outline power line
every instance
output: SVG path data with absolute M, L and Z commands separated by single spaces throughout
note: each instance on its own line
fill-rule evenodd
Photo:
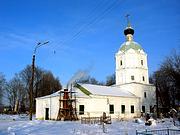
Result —
M 95 13 L 96 15 L 97 10 L 101 8 L 102 6 L 108 2 L 110 1 L 108 0 L 104 1 L 106 0 L 100 0 L 102 1 L 98 2 L 97 3 L 93 9 L 92 10 L 91 9 L 89 13 L 88 11 L 88 14 L 86 16 L 87 19 L 92 20 L 94 16 Z M 88 24 L 86 23 L 84 23 L 80 25 L 80 22 L 76 23 L 72 28 L 74 29 L 70 29 L 73 31 L 68 33 L 73 33 L 71 37 L 71 38 L 79 31 L 84 27 L 86 27 L 84 26 Z M 60 41 L 60 43 L 61 45 L 66 44 L 68 43 L 66 42 L 70 40 L 68 39 L 69 40 Z
M 85 30 L 87 30 L 85 29 L 96 23 L 107 14 L 115 7 L 118 2 L 119 1 L 115 0 L 115 2 L 114 2 L 104 10 L 100 16 L 97 16 L 83 27 L 82 26 L 82 30 L 81 28 L 77 33 L 75 33 L 69 41 L 69 42 L 74 40 Z
M 106 8 L 100 13 L 93 18 L 87 23 L 84 24 L 79 27 L 78 31 L 73 34 L 71 38 L 63 42 L 61 42 L 61 44 L 65 44 L 64 45 L 69 43 L 78 38 L 82 32 L 83 33 L 88 28 L 92 25 L 96 23 L 102 18 L 110 12 L 111 12 L 114 7 L 117 6 L 117 5 L 119 1 L 117 0 L 114 1 Z M 98 4 L 97 5 L 91 12 L 90 12 L 88 16 L 90 17 L 95 14 L 96 10 L 101 6 L 103 5 L 102 1 Z M 106 0 L 106 4 L 108 2 L 109 4 L 109 0 L 107 2 Z
M 90 20 L 94 17 L 94 14 L 97 12 L 98 9 L 100 9 L 103 5 L 110 1 L 109 0 L 108 1 L 102 0 L 99 3 L 97 3 L 97 5 L 88 13 L 86 17 L 87 18 Z M 73 28 L 76 28 L 77 26 L 80 28 L 78 30 L 80 30 L 82 26 L 86 25 L 86 23 L 83 24 L 79 27 L 79 23 L 74 26 Z M 76 30 L 74 33 L 77 31 L 77 28 Z M 104 1 L 105 1 L 105 2 Z M 89 18 L 90 18 L 90 19 Z

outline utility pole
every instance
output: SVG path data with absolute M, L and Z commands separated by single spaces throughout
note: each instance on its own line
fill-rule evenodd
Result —
M 33 54 L 32 63 L 31 72 L 32 70 L 31 75 L 31 81 L 29 91 L 30 89 L 29 93 L 30 91 L 29 99 L 30 97 L 30 105 L 29 112 L 30 114 L 29 119 L 32 120 L 32 116 L 33 104 L 33 95 L 34 97 L 33 91 L 34 77 L 34 68 L 35 58 L 35 54 Z
M 33 100 L 34 96 L 33 91 L 34 83 L 34 79 L 35 65 L 35 56 L 37 49 L 37 48 L 41 47 L 41 46 L 46 44 L 50 42 L 48 40 L 47 42 L 41 43 L 40 42 L 38 43 L 37 44 L 35 47 L 33 54 L 32 60 L 31 75 L 31 79 L 29 87 L 29 102 L 30 100 L 29 104 L 30 102 L 29 109 L 29 120 L 32 120 L 33 106 Z

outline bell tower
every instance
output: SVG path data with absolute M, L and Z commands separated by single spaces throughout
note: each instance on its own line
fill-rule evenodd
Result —
M 116 64 L 116 85 L 120 85 L 134 82 L 136 83 L 149 84 L 148 70 L 147 59 L 147 55 L 139 44 L 133 40 L 134 30 L 131 26 L 129 19 L 129 15 L 127 15 L 127 26 L 124 31 L 124 34 L 126 38 L 126 40 L 121 46 L 117 53 L 115 54 Z

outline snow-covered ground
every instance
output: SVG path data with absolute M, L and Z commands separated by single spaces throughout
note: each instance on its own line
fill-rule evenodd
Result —
M 170 128 L 176 129 L 180 129 L 180 127 L 176 126 L 173 126 L 173 122 L 169 119 L 165 119 L 163 123 L 159 121 L 154 125 L 152 126 L 145 126 L 144 121 L 137 123 L 134 122 L 134 120 L 128 121 L 113 121 L 112 124 L 105 125 L 105 133 L 103 133 L 102 125 L 94 124 L 81 124 L 80 121 L 75 122 L 63 121 L 50 121 L 36 120 L 30 121 L 28 120 L 28 116 L 24 115 L 0 115 L 0 135 L 134 135 L 136 134 L 136 130 L 155 129 Z

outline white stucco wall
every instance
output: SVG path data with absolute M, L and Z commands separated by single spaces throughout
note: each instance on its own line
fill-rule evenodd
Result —
M 99 96 L 95 95 L 97 96 L 92 96 L 88 98 L 82 97 L 77 97 L 77 101 L 76 104 L 78 117 L 81 118 L 82 116 L 86 116 L 97 117 L 101 116 L 103 112 L 106 112 L 106 114 L 111 116 L 113 118 L 117 118 L 115 119 L 122 118 L 130 118 L 140 116 L 140 105 L 139 107 L 140 99 L 138 98 L 118 97 L 108 96 Z M 58 114 L 59 108 L 59 97 L 53 97 L 49 98 L 40 98 L 36 99 L 36 118 L 39 119 L 45 119 L 45 108 L 49 108 L 49 118 L 52 119 L 56 119 Z M 84 105 L 84 113 L 83 115 L 79 115 L 79 105 Z M 109 111 L 109 104 L 114 105 L 114 114 L 110 114 Z M 125 105 L 125 114 L 122 114 L 121 111 L 121 105 Z M 134 107 L 134 113 L 131 113 L 131 105 L 135 106 Z
M 119 52 L 117 52 L 115 58 L 116 56 L 116 85 L 119 85 L 132 82 L 137 82 L 145 84 L 149 84 L 148 70 L 147 59 L 147 54 L 143 51 L 136 51 L 132 49 L 130 49 L 126 52 L 117 51 Z M 134 80 L 131 80 L 131 76 L 134 76 Z M 143 61 L 143 65 L 141 64 L 141 60 Z M 143 82 L 143 75 L 145 79 Z M 121 64 L 122 61 L 122 66 Z
M 139 104 L 140 100 L 139 98 L 132 98 L 124 97 L 106 96 L 96 96 L 98 95 L 94 96 L 90 99 L 80 98 L 78 98 L 77 105 L 77 110 L 79 110 L 79 105 L 84 105 L 85 107 L 85 111 L 84 115 L 81 115 L 78 117 L 83 116 L 101 116 L 103 112 L 106 112 L 106 114 L 111 116 L 113 118 L 129 118 L 136 117 L 140 115 L 140 108 Z M 109 105 L 114 105 L 114 114 L 110 114 L 109 109 Z M 121 111 L 121 105 L 125 105 L 125 114 L 122 114 Z M 134 107 L 134 113 L 131 113 L 131 105 L 135 106 Z
M 142 106 L 145 106 L 146 112 L 150 112 L 150 106 L 154 107 L 152 106 L 156 105 L 156 99 L 155 86 L 151 84 L 147 84 L 133 83 L 129 83 L 127 84 L 116 86 L 123 89 L 127 89 L 128 91 L 132 93 L 138 97 L 140 97 L 140 105 L 142 109 Z M 146 92 L 146 99 L 144 96 L 144 92 Z
M 45 109 L 48 108 L 49 108 L 49 119 L 56 119 L 57 117 L 57 116 L 59 109 L 59 96 L 54 96 L 56 97 L 53 97 L 49 98 L 51 97 L 45 98 L 37 98 L 36 101 L 36 118 L 41 119 L 45 119 Z

